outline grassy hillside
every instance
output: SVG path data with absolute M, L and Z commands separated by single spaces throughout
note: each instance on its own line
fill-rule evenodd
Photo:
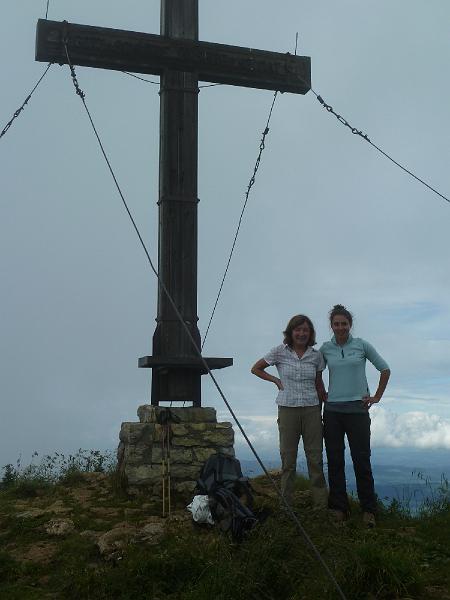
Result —
M 2 600 L 80 599 L 227 600 L 310 600 L 338 598 L 336 591 L 294 524 L 278 507 L 278 501 L 264 476 L 254 479 L 257 506 L 271 511 L 269 518 L 250 533 L 241 545 L 235 545 L 215 527 L 194 525 L 189 514 L 182 506 L 175 507 L 170 518 L 161 518 L 161 506 L 144 498 L 129 498 L 121 490 L 117 477 L 100 454 L 90 452 L 67 458 L 60 455 L 47 457 L 37 466 L 23 470 L 10 466 L 5 470 L 0 493 L 0 596 Z M 381 511 L 376 530 L 363 528 L 356 503 L 351 518 L 343 527 L 329 522 L 326 514 L 312 511 L 307 482 L 299 477 L 294 507 L 304 527 L 334 574 L 348 599 L 403 598 L 450 600 L 450 506 L 446 489 L 442 491 L 414 518 L 396 502 Z

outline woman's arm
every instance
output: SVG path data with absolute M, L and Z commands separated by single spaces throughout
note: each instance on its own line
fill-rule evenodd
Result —
M 326 392 L 322 377 L 322 371 L 318 371 L 316 374 L 315 383 L 316 390 L 320 401 L 322 403 L 327 401 L 327 392 Z
M 255 363 L 251 369 L 251 373 L 262 379 L 271 382 L 275 384 L 279 390 L 283 390 L 284 388 L 280 379 L 270 374 L 265 372 L 265 370 L 269 365 L 264 359 L 260 359 Z
M 391 373 L 389 369 L 384 369 L 380 374 L 379 384 L 376 393 L 372 396 L 367 396 L 363 398 L 363 402 L 365 406 L 369 409 L 374 403 L 378 403 L 381 399 L 385 390 L 390 377 L 390 373 Z

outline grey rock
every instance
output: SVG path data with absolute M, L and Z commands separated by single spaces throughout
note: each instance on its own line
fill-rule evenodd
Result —
M 97 542 L 97 541 L 103 534 L 103 532 L 96 531 L 92 530 L 85 530 L 81 532 L 80 533 L 80 537 L 85 538 L 93 542 Z
M 217 448 L 209 446 L 207 447 L 196 447 L 192 449 L 193 456 L 196 461 L 203 464 L 207 461 L 210 456 L 217 453 Z
M 178 448 L 170 448 L 170 459 L 172 463 L 177 463 L 188 464 L 192 463 L 194 459 L 192 450 L 189 448 L 180 447 Z
M 37 518 L 45 514 L 47 514 L 47 511 L 43 509 L 33 508 L 26 511 L 21 512 L 16 514 L 16 518 L 21 519 L 30 519 Z
M 119 436 L 120 441 L 126 444 L 145 444 L 149 446 L 153 445 L 155 437 L 155 425 L 151 423 L 142 423 L 124 422 L 121 426 L 121 430 Z
M 189 465 L 179 464 L 172 464 L 170 468 L 171 477 L 178 479 L 189 480 L 196 480 L 199 476 L 200 470 L 202 465 L 199 463 L 193 463 Z
M 194 447 L 192 450 L 194 460 L 203 464 L 207 461 L 210 456 L 217 453 L 221 453 L 230 456 L 235 456 L 235 454 L 233 446 L 224 446 L 216 447 L 212 445 L 208 447 Z
M 182 496 L 190 497 L 194 491 L 194 490 L 196 486 L 196 481 L 191 480 L 191 481 L 187 480 L 185 481 L 179 482 L 175 482 L 173 486 L 174 490 L 178 493 L 184 495 Z
M 124 471 L 130 485 L 151 485 L 162 479 L 162 474 L 161 465 L 152 465 L 126 465 Z
M 199 423 L 208 422 L 216 422 L 216 410 L 211 407 L 179 407 L 170 409 L 172 413 L 181 423 L 188 422 L 190 423 L 195 422 Z M 153 423 L 157 422 L 158 413 L 165 409 L 163 407 L 156 407 L 149 405 L 143 405 L 138 408 L 137 414 L 141 423 Z
M 213 429 L 215 430 L 206 431 L 199 435 L 194 436 L 192 435 L 180 437 L 173 437 L 172 442 L 173 446 L 178 446 L 191 447 L 198 446 L 202 447 L 219 446 L 232 446 L 234 441 L 234 434 L 233 429 Z
M 72 508 L 66 506 L 62 500 L 58 500 L 51 505 L 46 509 L 46 512 L 50 512 L 58 514 L 63 514 L 67 513 L 72 512 Z
M 137 537 L 138 540 L 147 543 L 145 544 L 155 545 L 159 543 L 164 535 L 165 531 L 165 527 L 163 522 L 153 522 L 146 524 L 143 528 L 139 530 Z
M 151 465 L 155 462 L 161 462 L 161 447 L 150 446 L 146 444 L 140 444 L 132 445 L 130 444 L 125 447 L 123 459 L 126 463 L 138 464 Z
M 73 532 L 75 528 L 74 522 L 70 519 L 54 519 L 45 524 L 45 530 L 48 535 L 63 537 Z
M 106 560 L 113 560 L 119 558 L 122 554 L 125 547 L 134 540 L 137 531 L 135 527 L 134 527 L 123 524 L 105 533 L 98 538 L 97 543 L 100 553 Z

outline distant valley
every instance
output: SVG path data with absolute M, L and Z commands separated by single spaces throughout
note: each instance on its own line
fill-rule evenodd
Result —
M 372 462 L 376 491 L 380 499 L 386 502 L 396 499 L 408 506 L 412 511 L 416 511 L 424 500 L 436 494 L 438 489 L 450 476 L 450 450 L 425 450 L 413 448 L 373 448 L 372 453 Z M 249 457 L 240 460 L 244 474 L 250 477 L 255 477 L 263 472 L 258 462 Z M 346 472 L 349 492 L 356 495 L 356 485 L 350 455 L 346 454 Z M 280 469 L 280 459 L 275 455 L 266 458 L 262 461 L 268 469 Z M 298 469 L 299 473 L 307 474 L 306 461 L 303 452 L 299 452 Z

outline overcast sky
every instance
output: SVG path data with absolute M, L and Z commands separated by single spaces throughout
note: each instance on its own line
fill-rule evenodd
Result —
M 259 172 L 248 205 L 232 265 L 205 349 L 205 356 L 234 357 L 234 367 L 216 373 L 229 400 L 263 455 L 277 453 L 275 387 L 250 375 L 251 365 L 282 340 L 282 331 L 291 316 L 303 311 L 315 322 L 319 343 L 331 337 L 326 314 L 334 303 L 344 303 L 355 314 L 354 334 L 370 341 L 391 365 L 392 377 L 383 402 L 372 409 L 374 446 L 450 449 L 450 291 L 448 249 L 450 205 L 405 174 L 326 112 L 312 95 L 282 94 L 277 100 Z M 0 207 L 0 265 L 1 287 L 0 352 L 1 383 L 0 464 L 44 452 L 116 448 L 121 421 L 136 421 L 136 407 L 149 401 L 150 371 L 137 369 L 137 357 L 150 354 L 156 308 L 156 284 L 103 161 L 79 99 L 75 94 L 67 67 L 53 66 L 26 108 L 0 142 L 1 184 Z M 368 134 L 372 141 L 449 197 L 450 117 L 449 107 L 450 7 L 448 0 L 316 0 L 282 0 L 200 0 L 200 39 L 282 52 L 293 51 L 298 30 L 300 53 L 311 57 L 313 88 L 354 126 Z M 199 102 L 199 326 L 204 332 L 222 274 L 274 92 L 226 86 L 202 89 Z M 116 72 L 77 67 L 78 78 L 117 175 L 152 256 L 156 259 L 159 99 L 157 87 Z M 6 124 L 44 70 L 45 64 L 34 62 L 35 24 L 45 15 L 46 0 L 4 0 L 0 23 L 0 126 Z M 49 19 L 159 33 L 159 0 L 49 1 Z M 221 420 L 230 420 L 214 387 L 203 377 L 203 405 L 216 407 Z M 376 387 L 377 373 L 368 366 L 370 384 Z

